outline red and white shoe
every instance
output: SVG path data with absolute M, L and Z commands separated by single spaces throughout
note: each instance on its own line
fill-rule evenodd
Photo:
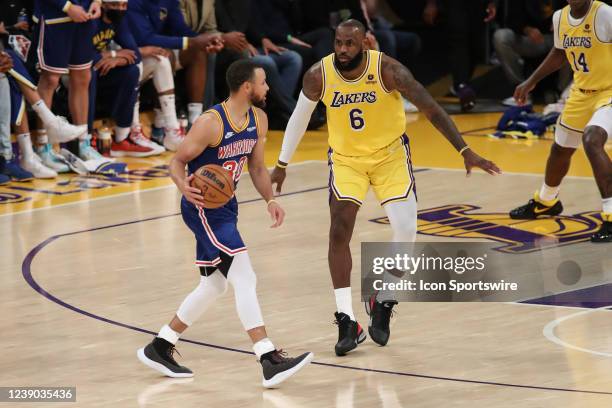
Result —
M 176 129 L 165 129 L 165 135 L 163 143 L 165 148 L 170 151 L 176 151 L 179 145 L 181 144 L 185 137 L 184 129 L 180 127 Z
M 149 148 L 153 150 L 155 155 L 163 154 L 166 150 L 166 149 L 148 138 L 144 135 L 140 126 L 134 127 L 131 130 L 130 139 L 136 144 L 140 146 Z
M 127 138 L 120 142 L 113 142 L 111 146 L 111 150 L 110 155 L 113 157 L 147 157 L 157 154 L 154 150 L 148 147 L 141 146 L 133 141 L 130 134 Z

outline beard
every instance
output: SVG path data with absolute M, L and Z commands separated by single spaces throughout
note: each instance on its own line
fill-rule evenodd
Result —
M 251 95 L 250 100 L 251 105 L 261 109 L 264 109 L 266 105 L 265 96 L 261 97 L 258 97 L 254 95 Z
M 356 56 L 347 62 L 340 62 L 336 54 L 336 58 L 334 58 L 334 65 L 341 71 L 351 71 L 357 68 L 361 63 L 363 59 L 363 50 L 361 50 Z

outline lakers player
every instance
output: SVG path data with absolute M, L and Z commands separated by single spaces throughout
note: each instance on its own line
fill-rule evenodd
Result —
M 574 83 L 564 109 L 557 124 L 554 142 L 547 162 L 544 182 L 533 198 L 526 204 L 511 211 L 510 217 L 516 219 L 534 219 L 540 216 L 557 216 L 564 210 L 558 196 L 561 182 L 568 171 L 573 154 L 582 141 L 602 197 L 602 226 L 591 238 L 591 242 L 612 242 L 612 163 L 604 148 L 606 141 L 612 138 L 612 7 L 598 1 L 588 0 L 568 0 L 569 5 L 553 15 L 554 35 L 554 46 L 544 61 L 530 77 L 516 88 L 514 96 L 518 103 L 523 104 L 529 93 L 541 79 L 562 67 L 567 59 L 574 73 Z
M 310 117 L 319 99 L 326 105 L 329 131 L 330 199 L 331 222 L 329 248 L 329 265 L 337 304 L 336 321 L 339 327 L 339 338 L 335 348 L 335 353 L 341 357 L 367 338 L 353 314 L 350 281 L 352 262 L 349 244 L 353 230 L 357 213 L 371 184 L 379 201 L 384 207 L 393 230 L 393 241 L 415 242 L 417 217 L 414 177 L 412 173 L 408 138 L 405 134 L 405 119 L 402 102 L 402 95 L 416 105 L 464 158 L 465 166 L 469 174 L 473 167 L 479 167 L 492 174 L 500 173 L 495 164 L 480 157 L 467 146 L 450 118 L 403 65 L 379 52 L 364 50 L 365 30 L 363 24 L 349 19 L 338 26 L 335 37 L 335 52 L 323 59 L 308 70 L 303 79 L 303 89 L 286 129 L 278 163 L 272 174 L 272 182 L 276 184 L 279 193 L 286 176 L 286 167 L 306 129 Z M 384 346 L 389 338 L 389 320 L 395 301 L 392 293 L 380 292 L 367 305 L 370 315 L 369 333 L 375 342 Z

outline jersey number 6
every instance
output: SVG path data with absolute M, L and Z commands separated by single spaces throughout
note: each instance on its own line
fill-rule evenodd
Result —
M 349 114 L 350 124 L 351 128 L 358 131 L 362 130 L 365 125 L 365 122 L 362 116 L 363 115 L 363 111 L 359 109 L 352 109 Z

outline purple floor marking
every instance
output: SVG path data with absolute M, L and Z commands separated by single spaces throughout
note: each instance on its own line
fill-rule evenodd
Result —
M 69 304 L 49 293 L 36 282 L 32 275 L 31 267 L 34 257 L 46 246 L 63 236 L 68 236 L 105 229 L 176 216 L 181 213 L 172 214 L 154 217 L 84 230 L 52 236 L 36 246 L 26 256 L 22 264 L 22 274 L 27 283 L 37 292 L 49 300 L 57 304 L 73 311 L 103 322 L 155 336 L 156 332 L 123 323 L 99 316 Z M 436 380 L 483 385 L 539 390 L 604 395 L 612 395 L 612 392 L 560 388 L 507 383 L 465 379 L 395 371 L 365 368 L 346 365 L 319 362 L 313 361 L 312 365 L 384 374 Z M 183 342 L 237 353 L 253 355 L 253 352 L 187 339 L 179 339 Z M 288 196 L 327 189 L 327 186 L 281 194 L 281 196 Z M 244 201 L 239 204 L 245 204 L 263 200 L 259 198 Z M 423 172 L 428 169 L 418 169 Z

